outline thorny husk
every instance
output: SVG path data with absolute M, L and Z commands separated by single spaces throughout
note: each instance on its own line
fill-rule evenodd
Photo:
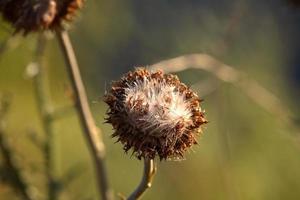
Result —
M 0 3 L 0 11 L 3 17 L 6 21 L 10 22 L 15 29 L 15 33 L 21 32 L 25 35 L 30 32 L 34 32 L 44 30 L 60 30 L 64 28 L 65 24 L 72 21 L 76 15 L 77 10 L 78 10 L 83 6 L 84 0 L 2 0 Z
M 139 68 L 134 71 L 128 73 L 122 77 L 120 81 L 113 82 L 111 90 L 105 95 L 104 100 L 109 106 L 107 122 L 112 124 L 115 131 L 112 136 L 117 138 L 124 146 L 125 153 L 132 149 L 134 155 L 136 155 L 139 159 L 144 158 L 154 159 L 157 154 L 161 160 L 172 158 L 183 158 L 184 154 L 192 145 L 197 144 L 196 137 L 201 131 L 201 126 L 207 122 L 201 109 L 200 104 L 201 100 L 194 92 L 179 80 L 177 76 L 163 73 L 162 71 L 150 72 L 143 68 Z

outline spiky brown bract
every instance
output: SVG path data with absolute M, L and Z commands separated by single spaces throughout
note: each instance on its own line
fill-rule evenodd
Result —
M 34 32 L 44 30 L 60 30 L 64 28 L 64 22 L 71 22 L 76 14 L 77 10 L 79 10 L 83 5 L 84 0 L 1 0 L 0 5 L 0 11 L 4 19 L 12 24 L 15 29 L 15 33 L 21 32 L 25 35 L 30 32 Z
M 84 3 L 85 0 L 61 0 L 57 2 L 58 6 L 58 12 L 50 28 L 53 29 L 57 30 L 58 29 L 63 29 L 64 27 L 64 22 L 69 23 L 73 21 L 77 13 L 77 11 L 83 7 Z
M 184 154 L 188 148 L 197 143 L 196 137 L 201 131 L 201 126 L 207 122 L 200 107 L 201 100 L 193 91 L 184 84 L 180 82 L 176 75 L 165 74 L 161 71 L 150 72 L 144 68 L 139 68 L 134 71 L 128 73 L 122 77 L 120 81 L 113 82 L 111 90 L 105 95 L 104 100 L 109 106 L 107 122 L 112 124 L 115 131 L 112 136 L 117 138 L 124 146 L 125 153 L 131 149 L 138 158 L 147 158 L 154 159 L 157 154 L 161 160 L 171 158 L 183 158 Z
M 25 35 L 29 32 L 47 29 L 52 22 L 56 13 L 56 2 L 53 0 L 6 0 L 1 4 L 0 10 L 4 19 L 12 24 L 15 28 L 15 32 L 23 32 Z

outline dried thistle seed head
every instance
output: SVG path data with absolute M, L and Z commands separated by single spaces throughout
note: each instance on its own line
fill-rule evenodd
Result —
M 73 20 L 77 10 L 79 10 L 83 5 L 84 0 L 2 0 L 0 4 L 0 11 L 2 14 L 4 19 L 12 24 L 15 28 L 16 32 L 22 32 L 26 35 L 27 33 L 32 32 L 43 30 L 61 30 L 64 26 L 64 22 L 70 22 Z
M 83 7 L 84 3 L 85 0 L 62 0 L 58 2 L 58 12 L 52 24 L 51 25 L 51 29 L 59 30 L 64 28 L 66 24 L 72 22 L 76 16 L 78 10 L 79 10 Z
M 6 0 L 1 6 L 1 11 L 4 19 L 12 24 L 15 28 L 15 32 L 23 32 L 25 35 L 29 32 L 43 30 L 48 28 L 54 19 L 56 12 L 56 0 Z
M 143 68 L 140 68 L 123 76 L 120 81 L 113 82 L 111 90 L 105 96 L 105 101 L 109 106 L 107 122 L 112 124 L 115 131 L 112 136 L 117 138 L 124 145 L 124 149 L 127 153 L 131 148 L 134 154 L 139 158 L 154 158 L 157 154 L 160 159 L 177 158 L 183 158 L 184 152 L 196 142 L 196 137 L 201 131 L 201 126 L 207 122 L 201 109 L 199 97 L 184 84 L 179 81 L 178 77 L 174 75 L 164 74 L 162 71 L 150 72 Z

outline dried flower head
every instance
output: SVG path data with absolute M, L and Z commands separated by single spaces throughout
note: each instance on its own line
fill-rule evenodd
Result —
M 73 21 L 76 15 L 78 10 L 82 8 L 84 3 L 84 0 L 66 0 L 62 1 L 62 0 L 57 3 L 58 5 L 58 11 L 56 16 L 50 28 L 53 29 L 61 29 L 64 27 L 65 23 L 69 23 Z
M 132 149 L 134 154 L 139 158 L 148 158 L 153 159 L 157 154 L 160 159 L 177 158 L 182 158 L 184 153 L 188 148 L 197 143 L 196 137 L 201 131 L 201 125 L 207 122 L 200 107 L 200 99 L 193 91 L 184 84 L 180 82 L 177 76 L 163 73 L 162 71 L 150 72 L 143 68 L 139 68 L 122 77 L 120 81 L 114 82 L 110 91 L 105 96 L 105 101 L 109 106 L 107 122 L 112 124 L 115 131 L 112 136 L 117 138 L 124 146 L 125 153 Z
M 55 30 L 63 28 L 63 22 L 71 22 L 73 19 L 77 10 L 82 7 L 84 0 L 1 0 L 0 7 L 0 11 L 4 19 L 9 22 L 14 26 L 16 32 L 22 32 L 26 35 L 27 33 L 32 32 L 43 30 Z

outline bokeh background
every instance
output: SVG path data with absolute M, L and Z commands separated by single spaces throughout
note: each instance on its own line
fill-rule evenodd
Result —
M 190 69 L 177 73 L 181 80 L 195 89 L 204 100 L 203 104 L 209 124 L 205 128 L 197 146 L 187 154 L 184 161 L 157 162 L 158 171 L 151 189 L 145 194 L 144 199 L 204 200 L 265 200 L 300 199 L 300 142 L 299 138 L 300 56 L 300 9 L 298 1 L 274 0 L 270 1 L 248 0 L 175 0 L 153 1 L 88 0 L 77 20 L 71 27 L 70 33 L 78 59 L 92 110 L 98 125 L 102 131 L 106 147 L 106 159 L 109 181 L 114 193 L 130 194 L 140 181 L 142 170 L 142 162 L 123 153 L 121 143 L 114 144 L 115 140 L 110 138 L 112 131 L 111 126 L 103 123 L 107 107 L 102 100 L 102 96 L 109 87 L 110 82 L 136 66 L 147 66 L 163 60 L 191 53 L 205 53 L 244 73 L 264 87 L 280 100 L 279 107 L 286 109 L 286 115 L 268 111 L 254 101 L 239 88 L 232 84 L 223 82 L 210 73 L 195 69 Z M 46 170 L 43 150 L 33 143 L 37 140 L 46 140 L 39 112 L 31 63 L 35 58 L 38 34 L 31 34 L 24 38 L 20 36 L 11 37 L 12 28 L 1 20 L 0 33 L 1 50 L 0 61 L 0 97 L 8 99 L 10 106 L 4 121 L 4 137 L 13 149 L 12 156 L 20 168 L 22 175 L 31 186 L 30 190 L 40 199 L 47 199 Z M 51 152 L 53 164 L 51 174 L 58 179 L 66 178 L 68 183 L 63 186 L 58 199 L 66 200 L 71 199 L 98 199 L 93 164 L 74 109 L 72 105 L 72 97 L 63 59 L 56 38 L 50 35 L 43 58 L 46 80 L 52 109 L 67 108 L 62 117 L 52 122 L 50 127 L 53 132 L 51 144 Z M 0 199 L 16 200 L 21 199 L 10 185 L 7 169 L 1 168 Z M 263 98 L 258 91 L 256 99 Z

